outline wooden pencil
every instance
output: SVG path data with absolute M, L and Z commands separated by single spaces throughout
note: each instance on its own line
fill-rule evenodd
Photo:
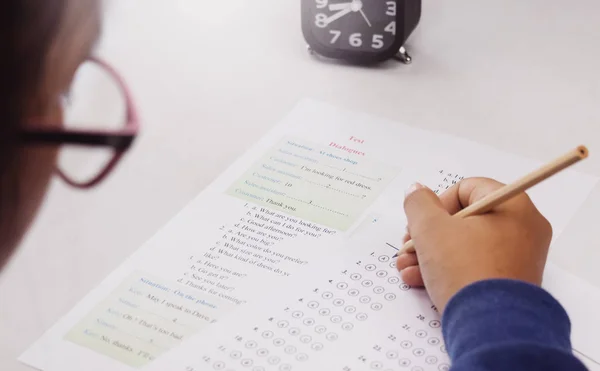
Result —
M 584 146 L 579 146 L 556 159 L 516 181 L 501 188 L 491 193 L 480 200 L 465 208 L 453 215 L 454 217 L 463 218 L 476 215 L 480 215 L 490 211 L 495 207 L 523 192 L 555 174 L 588 157 L 588 149 Z M 404 244 L 403 248 L 394 255 L 394 258 L 404 253 L 411 253 L 415 252 L 415 247 L 413 241 L 409 240 Z

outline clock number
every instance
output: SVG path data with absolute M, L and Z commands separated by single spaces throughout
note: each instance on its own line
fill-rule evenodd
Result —
M 333 36 L 331 40 L 331 44 L 334 44 L 339 38 L 341 34 L 341 31 L 335 30 L 331 30 L 329 31 Z
M 328 0 L 316 0 L 317 8 L 320 9 L 327 7 L 328 3 Z
M 324 28 L 327 27 L 327 17 L 325 14 L 321 13 L 318 13 L 315 18 L 315 22 L 316 26 L 320 28 Z
M 372 44 L 372 48 L 377 49 L 381 49 L 384 45 L 383 39 L 383 35 L 381 35 L 375 34 L 374 36 L 373 34 Z
M 389 32 L 393 34 L 391 35 L 396 35 L 396 23 L 397 22 L 393 21 L 386 26 L 384 30 L 387 32 Z
M 358 47 L 362 46 L 362 44 L 361 33 L 355 33 L 351 35 L 350 34 L 349 41 L 350 45 L 354 47 Z
M 387 1 L 386 4 L 388 8 L 386 12 L 386 15 L 391 16 L 396 16 L 397 12 L 397 6 L 396 1 Z

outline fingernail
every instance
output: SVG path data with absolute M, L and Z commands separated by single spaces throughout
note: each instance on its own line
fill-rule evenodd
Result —
M 417 183 L 412 184 L 405 192 L 405 197 L 407 197 L 414 192 L 418 190 L 424 188 L 422 187 L 424 186 L 417 182 Z

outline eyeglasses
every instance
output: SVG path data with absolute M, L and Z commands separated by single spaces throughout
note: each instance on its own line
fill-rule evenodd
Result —
M 61 145 L 61 155 L 76 146 L 98 150 L 110 150 L 110 155 L 107 161 L 103 161 L 103 165 L 96 167 L 91 174 L 77 178 L 65 171 L 63 166 L 57 167 L 56 172 L 59 177 L 71 186 L 84 189 L 93 187 L 106 178 L 119 162 L 131 146 L 139 131 L 139 124 L 137 111 L 127 85 L 117 71 L 106 63 L 96 58 L 90 58 L 79 69 L 75 78 L 75 86 L 80 81 L 83 85 L 83 89 L 75 89 L 72 95 L 65 97 L 65 118 L 63 126 L 55 128 L 43 126 L 38 123 L 34 123 L 24 128 L 21 133 L 21 139 L 25 144 L 46 145 Z M 92 116 L 96 118 L 112 114 L 111 118 L 101 123 L 94 124 L 77 116 L 84 116 L 88 118 Z M 122 112 L 115 117 L 115 106 L 122 106 Z M 106 122 L 118 123 L 116 128 L 107 128 Z M 92 89 L 95 93 L 89 94 Z

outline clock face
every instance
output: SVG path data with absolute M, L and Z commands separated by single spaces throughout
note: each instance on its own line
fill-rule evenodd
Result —
M 399 50 L 398 40 L 402 41 L 398 34 L 399 28 L 404 25 L 398 24 L 399 16 L 399 6 L 402 2 L 395 0 L 303 0 L 303 28 L 305 36 L 310 45 L 314 47 L 315 42 L 319 44 L 317 52 L 324 50 L 335 50 L 339 54 L 381 54 L 395 53 Z

